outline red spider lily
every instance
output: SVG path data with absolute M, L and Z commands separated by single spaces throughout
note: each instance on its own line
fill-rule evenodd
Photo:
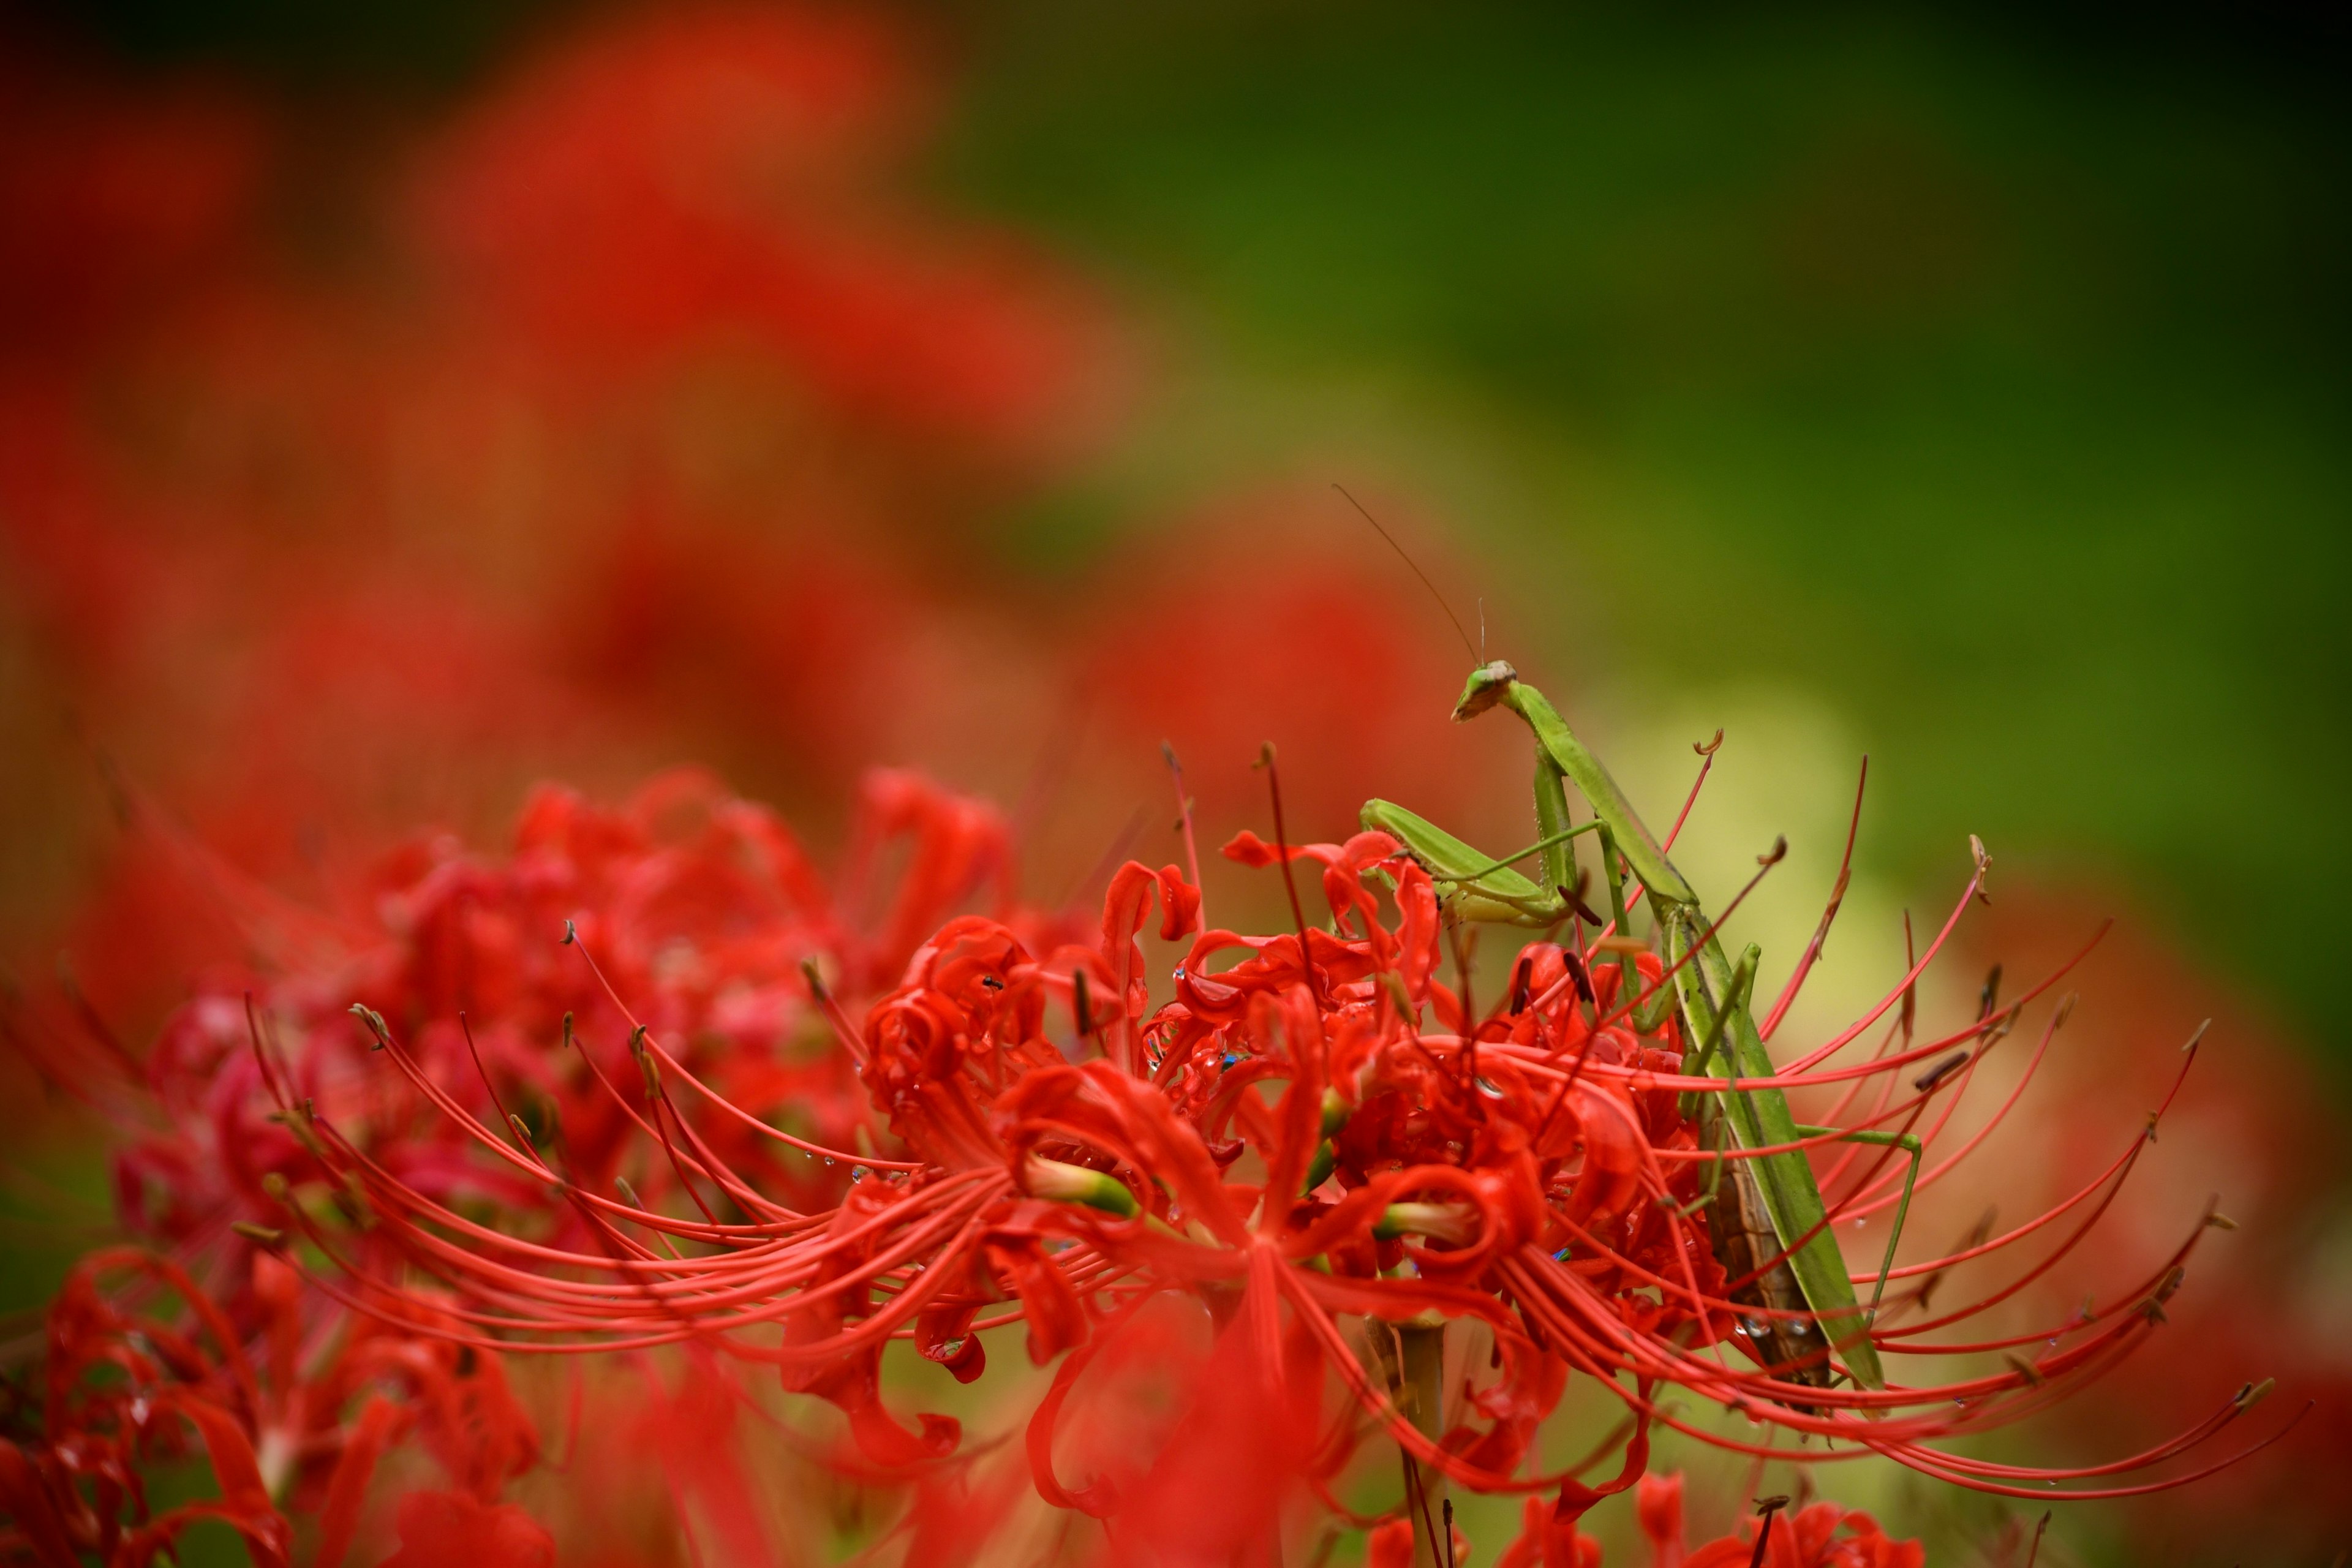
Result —
M 1349 825 L 1368 795 L 1412 800 L 1440 819 L 1472 824 L 1501 806 L 1523 812 L 1524 801 L 1487 787 L 1519 773 L 1504 731 L 1452 727 L 1444 714 L 1427 712 L 1410 694 L 1454 684 L 1453 651 L 1416 634 L 1426 610 L 1420 585 L 1392 563 L 1334 547 L 1363 526 L 1328 489 L 1274 486 L 1218 500 L 1116 554 L 1104 576 L 1121 584 L 1082 640 L 1080 663 L 1107 724 L 1139 756 L 1169 739 L 1189 763 L 1205 822 L 1239 825 L 1263 807 L 1262 783 L 1245 765 L 1269 737 L 1280 747 L 1292 819 L 1320 833 Z M 1136 625 L 1183 628 L 1181 658 L 1132 658 Z M 1319 673 L 1311 683 L 1287 674 L 1309 667 Z
M 1652 1549 L 1654 1568 L 1924 1568 L 1925 1553 L 1919 1542 L 1891 1541 L 1868 1513 L 1843 1509 L 1833 1502 L 1814 1503 L 1784 1516 L 1768 1509 L 1761 1522 L 1750 1521 L 1741 1533 L 1688 1549 L 1684 1544 L 1681 1476 L 1643 1479 L 1635 1499 L 1640 1526 Z M 1528 1556 L 1518 1564 L 1507 1555 L 1498 1568 L 1533 1568 L 1541 1559 Z
M 1111 880 L 1097 941 L 1041 948 L 1003 921 L 963 915 L 939 928 L 856 1030 L 835 1021 L 889 1142 L 831 1152 L 861 1179 L 830 1209 L 778 1202 L 698 1129 L 743 1118 L 659 1033 L 631 1034 L 645 1094 L 635 1129 L 659 1143 L 699 1218 L 604 1195 L 527 1141 L 506 1137 L 445 1089 L 425 1050 L 371 1017 L 386 1061 L 514 1176 L 560 1192 L 588 1239 L 552 1246 L 478 1224 L 372 1156 L 334 1118 L 287 1108 L 374 1224 L 357 1238 L 296 1207 L 286 1217 L 349 1276 L 321 1286 L 370 1312 L 407 1299 L 400 1261 L 452 1293 L 443 1321 L 466 1342 L 572 1353 L 702 1342 L 839 1405 L 870 1461 L 919 1468 L 954 1451 L 957 1424 L 929 1415 L 909 1429 L 881 1405 L 877 1357 L 894 1336 L 967 1378 L 981 1373 L 980 1328 L 1022 1321 L 1039 1364 L 1070 1352 L 1031 1425 L 1027 1449 L 1041 1494 L 1108 1521 L 1114 1542 L 1185 1538 L 1205 1556 L 1232 1555 L 1265 1531 L 1291 1481 L 1326 1490 L 1370 1420 L 1431 1474 L 1481 1490 L 1559 1492 L 1547 1529 L 1568 1542 L 1582 1511 L 1640 1478 L 1654 1423 L 1747 1453 L 1770 1449 L 1697 1426 L 1658 1398 L 1668 1384 L 1822 1443 L 1822 1459 L 1874 1452 L 1957 1484 L 2009 1495 L 2126 1495 L 2187 1479 L 2119 1479 L 2189 1453 L 2259 1397 L 2249 1388 L 2176 1437 L 2116 1462 L 2062 1470 L 1997 1465 L 1937 1445 L 2042 1410 L 2116 1363 L 2157 1327 L 2201 1223 L 2138 1285 L 2052 1323 L 1955 1342 L 2072 1250 L 2109 1206 L 2157 1122 L 2066 1201 L 2002 1236 L 1889 1271 L 1894 1294 L 1868 1331 L 1885 1357 L 2000 1359 L 1956 1381 L 1867 1388 L 1810 1377 L 1765 1355 L 1765 1321 L 1804 1314 L 1741 1301 L 1701 1214 L 1710 1152 L 1680 1097 L 1720 1091 L 1720 1079 L 1684 1076 L 1678 1022 L 1641 1023 L 1667 978 L 1655 954 L 1638 954 L 1631 997 L 1607 930 L 1578 948 L 1532 943 L 1484 1012 L 1440 978 L 1444 919 L 1428 872 L 1382 833 L 1286 849 L 1244 834 L 1226 852 L 1245 864 L 1317 870 L 1329 920 L 1271 937 L 1197 929 L 1198 896 L 1178 869 L 1129 863 Z M 1752 1088 L 1837 1089 L 1846 1126 L 1916 1130 L 1933 1152 L 1921 1184 L 1938 1184 L 1979 1140 L 1945 1152 L 1937 1141 L 1980 1063 L 2056 978 L 1941 1039 L 1913 1039 L 1906 997 L 1982 887 L 1983 866 L 1915 968 L 1861 1021 Z M 1200 1299 L 1221 1325 L 1209 1374 L 1150 1463 L 1072 1484 L 1056 1459 L 1056 1423 L 1094 1361 L 1118 1352 L 1142 1306 L 1171 1292 Z M 1578 1372 L 1628 1406 L 1615 1476 L 1520 1473 L 1535 1430 Z M 1414 1410 L 1405 1338 L 1451 1321 L 1476 1326 L 1493 1364 Z M 1891 1206 L 1900 1172 L 1848 1153 L 1822 1171 L 1832 1222 Z M 1269 1436 L 1205 1509 L 1189 1473 L 1211 1431 Z M 1156 904 L 1162 940 L 1192 936 L 1169 1004 L 1150 1009 L 1137 938 Z M 2013 1278 L 1952 1309 L 1934 1298 L 1955 1269 L 2018 1252 Z M 1789 1539 L 1818 1558 L 1839 1519 L 1809 1514 Z M 1353 1396 L 1334 1422 L 1319 1407 L 1327 1368 Z M 1890 1019 L 1871 1058 L 1835 1067 L 1840 1051 Z M 1861 1525 L 1835 1546 L 1877 1549 Z M 2053 1012 L 2024 1078 L 2061 1021 Z
M 687 1140 L 809 1205 L 838 1200 L 849 1173 L 808 1152 L 871 1142 L 882 1131 L 809 993 L 804 966 L 820 964 L 851 999 L 870 995 L 942 914 L 982 889 L 1010 916 L 1007 832 L 995 812 L 907 773 L 879 771 L 865 780 L 840 903 L 781 821 L 693 772 L 656 779 L 619 811 L 599 810 L 564 790 L 542 790 L 526 807 L 508 858 L 472 858 L 445 839 L 419 839 L 383 857 L 341 921 L 290 907 L 157 826 L 152 836 L 194 886 L 182 909 L 207 895 L 226 904 L 268 977 L 245 968 L 216 980 L 173 1016 L 144 1059 L 136 1061 L 90 1010 L 13 1015 L 11 1035 L 50 1076 L 134 1134 L 116 1157 L 118 1207 L 132 1232 L 195 1255 L 245 1247 L 232 1222 L 270 1220 L 279 1183 L 303 1186 L 321 1175 L 302 1119 L 277 1114 L 294 1102 L 353 1131 L 373 1162 L 419 1194 L 508 1215 L 572 1214 L 538 1181 L 473 1156 L 471 1137 L 436 1110 L 387 1102 L 368 1061 L 371 1040 L 346 1015 L 352 997 L 397 1026 L 445 1097 L 509 1139 L 521 1124 L 555 1142 L 574 1180 L 660 1199 L 682 1181 L 678 1152 L 631 1167 L 627 1145 L 642 1131 L 660 1149 Z M 575 1020 L 583 1042 L 626 1034 L 603 989 L 555 942 L 570 927 L 595 944 L 666 1037 L 690 1041 L 679 1068 L 724 1096 L 735 1113 L 698 1133 L 665 1110 L 620 1097 L 592 1053 L 557 1049 Z M 894 880 L 883 860 L 903 840 L 909 849 Z M 273 1042 L 267 1058 L 252 1048 L 257 1027 Z
M 44 1568 L 75 1568 L 89 1552 L 110 1563 L 142 1566 L 169 1552 L 178 1534 L 201 1521 L 217 1521 L 238 1531 L 262 1568 L 286 1568 L 291 1532 L 272 1505 L 254 1449 L 253 1421 L 258 1397 L 255 1376 L 233 1329 L 183 1271 L 140 1254 L 100 1253 L 77 1267 L 49 1314 L 37 1410 L 12 1410 L 0 1452 L 0 1501 L 15 1528 L 0 1542 Z M 220 1490 L 219 1500 L 150 1512 L 142 1476 L 145 1466 L 201 1452 Z M 121 1312 L 98 1291 L 99 1272 L 123 1267 L 144 1273 L 152 1285 L 179 1294 L 193 1322 L 180 1323 Z
M 139 1058 L 76 994 L 10 1017 L 11 1034 L 42 1068 L 128 1133 L 115 1184 L 124 1223 L 208 1274 L 235 1321 L 262 1321 L 270 1350 L 256 1440 L 265 1471 L 300 1484 L 289 1508 L 320 1513 L 325 1563 L 351 1539 L 376 1453 L 415 1430 L 458 1484 L 449 1501 L 403 1503 L 400 1531 L 423 1561 L 440 1525 L 497 1507 L 498 1483 L 530 1463 L 537 1448 L 497 1378 L 497 1357 L 413 1331 L 438 1310 L 427 1300 L 355 1320 L 333 1362 L 293 1381 L 294 1346 L 328 1331 L 297 1324 L 290 1273 L 257 1243 L 288 1200 L 364 1219 L 356 1188 L 324 1180 L 306 1117 L 355 1128 L 379 1168 L 476 1218 L 563 1244 L 597 1237 L 604 1222 L 473 1152 L 471 1136 L 438 1109 L 388 1100 L 342 998 L 356 992 L 418 1040 L 431 1071 L 467 1116 L 527 1141 L 533 1126 L 576 1177 L 641 1200 L 704 1205 L 687 1174 L 720 1157 L 804 1205 L 835 1204 L 852 1190 L 850 1167 L 822 1155 L 887 1140 L 809 992 L 808 966 L 818 965 L 856 1005 L 949 910 L 977 894 L 1027 931 L 1050 937 L 1055 923 L 1010 905 L 1010 843 L 997 813 L 908 773 L 879 771 L 866 778 L 836 896 L 779 821 L 694 773 L 668 774 L 613 812 L 556 789 L 533 797 L 506 858 L 469 857 L 446 839 L 419 839 L 383 857 L 339 917 L 295 909 L 151 821 L 150 852 L 174 864 L 183 920 L 212 902 L 247 940 L 253 963 L 211 981 Z M 627 1025 L 557 939 L 570 928 L 593 942 L 666 1030 L 691 1041 L 679 1065 L 740 1112 L 706 1130 L 677 1121 L 676 1106 L 617 1095 L 587 1042 L 624 1037 Z M 894 1430 L 849 1370 L 844 1404 L 877 1414 L 866 1435 Z M 484 1426 L 518 1442 L 477 1441 L 461 1461 L 446 1433 Z M 704 1463 L 686 1488 L 709 1506 L 715 1467 Z M 651 1163 L 631 1164 L 628 1131 L 644 1133 Z M 576 1012 L 581 1051 L 560 1048 Z M 621 1083 L 641 1084 L 636 1067 L 616 1061 Z M 396 1382 L 399 1399 L 364 1397 Z
M 405 1324 L 391 1319 L 347 1319 L 314 1298 L 306 1302 L 298 1279 L 274 1258 L 255 1258 L 254 1292 L 267 1315 L 262 1334 L 267 1357 L 261 1405 L 259 1447 L 266 1470 L 290 1470 L 279 1486 L 292 1511 L 319 1513 L 318 1568 L 338 1568 L 350 1548 L 372 1475 L 383 1452 L 410 1435 L 416 1436 L 453 1484 L 452 1491 L 409 1493 L 399 1504 L 400 1535 L 406 1543 L 444 1518 L 496 1517 L 499 1537 L 517 1552 L 529 1537 L 547 1544 L 547 1533 L 515 1507 L 497 1503 L 505 1484 L 537 1463 L 540 1447 L 531 1423 L 508 1388 L 499 1360 L 432 1336 L 433 1312 L 420 1308 Z
M 488 322 L 524 331 L 564 362 L 610 374 L 735 338 L 777 354 L 832 402 L 927 432 L 1013 447 L 1066 442 L 1073 421 L 1099 424 L 1102 320 L 1070 288 L 1002 238 L 950 234 L 934 220 L 915 224 L 878 197 L 877 171 L 908 143 L 923 101 L 904 40 L 872 17 L 784 8 L 717 7 L 637 16 L 584 36 L 541 62 L 455 133 L 431 175 L 423 205 L 432 237 L 460 266 Z
M 883 17 L 769 6 L 698 6 L 603 19 L 535 50 L 432 139 L 342 166 L 328 205 L 374 218 L 350 226 L 365 257 L 329 276 L 283 255 L 283 216 L 322 193 L 270 184 L 288 131 L 216 88 L 68 86 L 73 74 L 35 57 L 10 64 L 0 132 L 0 571 L 11 587 L 0 617 L 90 737 L 192 816 L 210 846 L 281 886 L 311 883 L 317 854 L 508 798 L 529 777 L 595 769 L 601 758 L 715 754 L 793 786 L 836 790 L 868 756 L 906 753 L 890 724 L 929 681 L 904 651 L 923 604 L 947 592 L 936 546 L 1019 496 L 1116 416 L 1124 360 L 1113 318 L 1077 275 L 893 185 L 939 92 L 913 39 Z M 73 829 L 88 756 L 55 744 L 47 795 L 8 794 Z M 102 955 L 143 981 L 184 979 L 173 949 Z M 741 438 L 714 456 L 714 428 Z
M 1650 1568 L 1925 1568 L 1921 1543 L 1890 1540 L 1869 1514 L 1820 1501 L 1784 1517 L 1775 1508 L 1738 1533 L 1691 1548 L 1685 1545 L 1682 1505 L 1683 1477 L 1643 1476 L 1636 1491 L 1637 1518 L 1650 1550 Z M 1522 1532 L 1497 1558 L 1496 1568 L 1603 1568 L 1601 1543 L 1561 1522 L 1536 1498 L 1525 1502 Z M 1413 1542 L 1405 1521 L 1395 1521 L 1373 1533 L 1370 1561 L 1373 1568 L 1408 1568 Z M 1455 1561 L 1467 1556 L 1457 1543 Z
M 447 1515 L 496 1514 L 503 1541 L 549 1542 L 543 1529 L 495 1500 L 507 1480 L 537 1461 L 537 1438 L 506 1386 L 498 1360 L 391 1323 L 321 1312 L 284 1264 L 268 1255 L 255 1258 L 251 1285 L 225 1310 L 176 1265 L 144 1252 L 113 1248 L 78 1264 L 49 1312 L 37 1409 L 10 1411 L 5 1442 L 0 1442 L 0 1504 L 14 1522 L 13 1548 L 32 1563 L 74 1568 L 88 1552 L 121 1568 L 173 1554 L 177 1536 L 202 1520 L 228 1524 L 262 1565 L 289 1563 L 292 1527 L 279 1505 L 320 1515 L 317 1568 L 339 1568 L 348 1551 L 369 1479 L 383 1452 L 414 1432 L 457 1486 L 455 1492 L 414 1494 L 399 1505 L 404 1539 Z M 151 1513 L 142 1478 L 152 1464 L 189 1455 L 192 1431 L 221 1497 Z M 428 1322 L 430 1312 L 412 1307 L 412 1323 Z

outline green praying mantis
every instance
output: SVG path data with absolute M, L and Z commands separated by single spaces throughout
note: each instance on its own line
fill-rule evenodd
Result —
M 1709 1170 L 1710 1229 L 1717 1256 L 1731 1278 L 1754 1277 L 1734 1298 L 1767 1310 L 1747 1328 L 1776 1374 L 1808 1387 L 1830 1386 L 1832 1348 L 1856 1386 L 1880 1390 L 1885 1378 L 1870 1333 L 1918 1170 L 1922 1145 L 1914 1134 L 1801 1126 L 1778 1089 L 1744 1087 L 1742 1079 L 1769 1079 L 1775 1071 L 1748 1005 L 1759 951 L 1749 945 L 1736 963 L 1728 959 L 1700 902 L 1599 759 L 1576 738 L 1549 700 L 1498 659 L 1474 670 L 1453 713 L 1457 721 L 1505 706 L 1527 723 L 1536 742 L 1534 801 L 1540 838 L 1520 854 L 1497 861 L 1394 803 L 1374 799 L 1362 807 L 1362 826 L 1391 834 L 1431 872 L 1441 898 L 1458 919 L 1546 928 L 1564 920 L 1579 905 L 1571 839 L 1585 833 L 1598 836 L 1611 919 L 1625 932 L 1627 880 L 1637 879 L 1647 899 L 1673 982 L 1635 1019 L 1645 1029 L 1663 1024 L 1667 1007 L 1681 1007 L 1685 1041 L 1699 1043 L 1683 1070 L 1726 1080 L 1706 1117 L 1712 1148 L 1720 1152 L 1725 1133 L 1742 1150 L 1778 1150 L 1735 1160 L 1716 1159 Z M 1877 1287 L 1866 1309 L 1856 1297 L 1804 1149 L 1784 1147 L 1807 1138 L 1831 1138 L 1901 1149 L 1909 1160 Z M 1627 942 L 1616 953 L 1625 998 L 1641 995 L 1640 977 Z M 1571 826 L 1567 785 L 1572 783 L 1591 809 L 1592 821 Z M 1511 868 L 1531 855 L 1540 856 L 1541 885 Z M 1730 1191 L 1719 1190 L 1727 1165 Z

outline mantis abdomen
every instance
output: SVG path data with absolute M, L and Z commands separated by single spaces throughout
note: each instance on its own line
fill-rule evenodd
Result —
M 1751 1343 L 1773 1376 L 1808 1387 L 1826 1388 L 1832 1379 L 1825 1339 L 1778 1237 L 1750 1161 L 1735 1159 L 1708 1211 L 1712 1251 L 1730 1281 L 1745 1281 L 1728 1293 L 1735 1304 L 1759 1310 L 1741 1323 Z

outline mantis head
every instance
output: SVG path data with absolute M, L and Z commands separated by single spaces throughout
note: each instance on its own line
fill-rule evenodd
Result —
M 1472 673 L 1453 712 L 1455 721 L 1466 721 L 1485 711 L 1502 700 L 1506 691 L 1517 679 L 1515 668 L 1508 661 L 1497 659 L 1482 666 Z

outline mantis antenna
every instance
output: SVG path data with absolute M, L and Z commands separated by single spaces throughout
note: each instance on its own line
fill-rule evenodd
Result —
M 1483 656 L 1473 645 L 1465 628 L 1441 592 L 1403 547 L 1347 489 L 1335 481 L 1332 488 L 1343 496 L 1390 545 L 1412 572 L 1440 605 L 1460 637 L 1465 649 L 1483 664 Z M 1481 600 L 1482 644 L 1484 629 L 1483 600 Z

